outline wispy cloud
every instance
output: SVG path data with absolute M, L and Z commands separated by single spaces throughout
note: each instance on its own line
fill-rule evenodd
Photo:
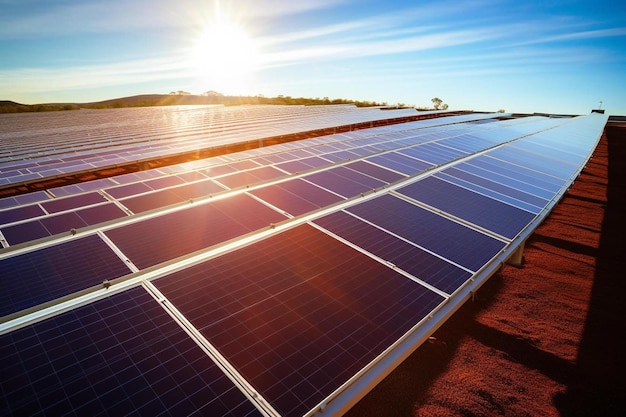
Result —
M 0 70 L 0 91 L 10 96 L 14 94 L 27 94 L 76 90 L 98 87 L 104 87 L 128 84 L 139 84 L 147 82 L 179 78 L 191 74 L 189 67 L 183 64 L 178 60 L 170 58 L 162 58 L 136 61 L 129 61 L 117 64 L 82 66 L 46 69 L 42 68 L 28 68 Z
M 542 36 L 522 42 L 517 43 L 517 45 L 525 45 L 547 43 L 565 41 L 587 40 L 588 39 L 606 38 L 621 37 L 626 36 L 626 28 L 612 28 L 608 29 L 604 29 L 570 32 L 563 33 L 555 35 Z

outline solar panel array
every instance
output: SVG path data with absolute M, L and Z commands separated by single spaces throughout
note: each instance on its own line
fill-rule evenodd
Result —
M 44 115 L 28 113 L 5 115 L 0 130 L 0 186 L 4 186 L 97 169 L 107 168 L 134 162 L 181 154 L 200 149 L 318 129 L 411 116 L 419 114 L 415 109 L 394 109 L 382 111 L 378 108 L 358 108 L 350 105 L 330 106 L 190 106 L 113 109 L 105 111 L 83 109 L 77 112 L 55 112 Z
M 0 365 L 6 370 L 0 384 L 1 414 L 118 414 L 285 415 L 331 415 L 343 412 L 423 341 L 519 248 L 575 179 L 594 150 L 607 119 L 599 113 L 572 118 L 530 117 L 502 120 L 495 115 L 475 114 L 440 118 L 342 133 L 272 146 L 78 184 L 0 200 L 0 290 Z

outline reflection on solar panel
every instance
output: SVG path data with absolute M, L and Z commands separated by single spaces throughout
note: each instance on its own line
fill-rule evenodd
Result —
M 340 132 L 93 180 L 0 199 L 0 293 L 0 365 L 5 369 L 0 384 L 1 414 L 188 414 L 242 416 L 335 415 L 345 411 L 427 338 L 507 260 L 519 259 L 524 242 L 576 178 L 595 148 L 608 117 L 598 114 L 569 118 L 509 117 L 493 114 L 463 114 Z M 15 118 L 0 131 L 0 182 L 13 186 L 34 178 L 51 179 L 64 172 L 98 170 L 112 163 L 170 155 L 217 143 L 255 140 L 277 135 L 403 116 L 411 112 L 340 107 L 266 107 L 235 109 L 197 107 L 74 112 L 76 120 L 52 125 L 54 114 L 28 115 L 28 127 Z M 145 116 L 150 114 L 154 125 L 145 124 Z

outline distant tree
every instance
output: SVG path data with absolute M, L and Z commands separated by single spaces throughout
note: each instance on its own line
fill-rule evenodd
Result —
M 442 100 L 440 98 L 436 97 L 430 100 L 433 102 L 434 108 L 436 110 L 447 110 L 448 108 L 448 104 L 444 104 Z
M 496 112 L 501 113 L 505 113 L 505 109 L 500 109 Z

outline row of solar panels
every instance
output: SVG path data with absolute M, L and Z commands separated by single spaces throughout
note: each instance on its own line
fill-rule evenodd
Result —
M 169 172 L 85 193 L 42 201 L 0 211 L 2 232 L 10 245 L 13 227 L 28 229 L 38 222 L 52 235 L 0 250 L 2 297 L 1 362 L 10 377 L 2 380 L 3 413 L 104 413 L 236 415 L 308 415 L 341 412 L 430 333 L 522 243 L 576 177 L 599 139 L 607 117 L 594 114 L 572 119 L 531 118 L 483 123 L 472 122 L 436 127 L 434 120 L 396 125 L 280 145 L 171 168 Z M 47 229 L 52 218 L 74 214 L 84 221 L 90 210 L 109 205 L 120 209 L 120 215 L 57 234 Z M 166 196 L 182 195 L 180 188 L 210 180 L 219 186 L 211 197 L 194 195 L 186 203 Z M 182 176 L 190 181 L 177 184 L 170 179 Z M 39 210 L 32 220 L 29 210 Z
M 122 217 L 128 214 L 143 212 L 168 205 L 247 186 L 266 181 L 284 179 L 298 172 L 308 172 L 325 169 L 334 164 L 351 161 L 359 157 L 388 153 L 388 149 L 402 145 L 399 141 L 408 135 L 416 136 L 413 130 L 405 130 L 395 141 L 389 142 L 389 133 L 384 137 L 375 136 L 358 139 L 355 132 L 327 137 L 320 143 L 309 142 L 286 147 L 282 152 L 272 148 L 257 155 L 234 162 L 231 157 L 218 157 L 196 162 L 124 175 L 53 189 L 27 196 L 29 204 L 19 201 L 19 197 L 5 199 L 7 206 L 20 205 L 0 211 L 0 232 L 3 236 L 4 245 L 13 245 Z M 438 127 L 439 134 L 457 136 L 461 133 L 453 125 Z M 442 158 L 446 159 L 449 154 L 435 155 L 442 150 L 430 149 L 425 157 L 436 162 Z M 410 174 L 418 171 L 425 166 L 422 161 L 420 166 L 399 169 Z M 468 120 L 469 116 L 447 117 L 447 123 Z M 386 183 L 368 179 L 370 190 Z M 433 140 L 436 134 L 432 130 L 418 141 Z M 436 122 L 416 124 L 415 132 Z M 397 180 L 401 175 L 388 174 L 389 182 Z M 379 132 L 394 132 L 394 127 L 380 128 Z M 418 139 L 414 137 L 407 144 L 417 143 Z M 352 187 L 344 192 L 357 192 Z M 427 152 L 427 147 L 421 147 L 422 152 Z M 482 119 L 487 115 L 474 116 Z M 409 159 L 410 164 L 417 161 Z
M 33 129 L 0 133 L 0 185 L 8 185 L 50 177 L 126 164 L 130 162 L 180 154 L 206 147 L 208 141 L 212 147 L 311 130 L 371 121 L 417 115 L 416 109 L 403 109 L 381 110 L 377 108 L 359 108 L 352 106 L 257 106 L 242 107 L 200 106 L 191 108 L 185 106 L 176 108 L 153 107 L 133 109 L 116 109 L 104 111 L 88 110 L 55 113 L 47 118 L 55 117 L 55 128 Z M 29 126 L 32 119 L 36 120 L 37 115 L 20 114 L 12 115 L 3 122 L 8 130 L 15 122 Z

